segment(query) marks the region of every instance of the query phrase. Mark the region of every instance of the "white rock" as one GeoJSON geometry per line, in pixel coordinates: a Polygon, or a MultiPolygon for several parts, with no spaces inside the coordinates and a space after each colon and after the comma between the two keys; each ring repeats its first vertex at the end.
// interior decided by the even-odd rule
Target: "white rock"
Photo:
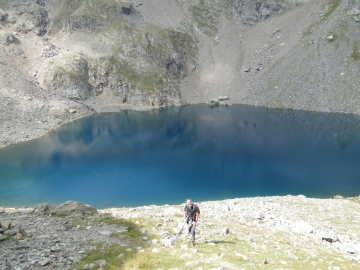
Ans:
{"type": "Polygon", "coordinates": [[[298,233],[313,233],[314,231],[314,229],[308,222],[304,221],[301,221],[294,223],[292,227],[292,231],[298,233]]]}
{"type": "Polygon", "coordinates": [[[248,257],[240,253],[234,253],[235,255],[236,256],[241,258],[245,261],[250,261],[248,257]]]}
{"type": "Polygon", "coordinates": [[[158,253],[159,251],[159,249],[155,248],[153,248],[152,251],[154,253],[158,253]]]}
{"type": "Polygon", "coordinates": [[[156,239],[152,239],[151,241],[153,245],[156,245],[158,242],[158,240],[156,239]]]}

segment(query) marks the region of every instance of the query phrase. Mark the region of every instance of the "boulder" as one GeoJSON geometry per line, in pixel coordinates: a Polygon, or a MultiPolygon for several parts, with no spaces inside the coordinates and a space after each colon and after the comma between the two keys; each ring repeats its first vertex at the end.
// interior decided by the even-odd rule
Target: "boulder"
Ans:
{"type": "Polygon", "coordinates": [[[127,1],[122,1],[121,4],[121,9],[122,13],[128,15],[133,11],[133,7],[131,2],[127,1]]]}
{"type": "Polygon", "coordinates": [[[0,227],[5,229],[6,230],[10,228],[11,224],[11,222],[7,220],[1,220],[0,223],[0,227]]]}
{"type": "Polygon", "coordinates": [[[222,101],[229,100],[229,96],[219,96],[219,101],[222,101]]]}
{"type": "Polygon", "coordinates": [[[299,222],[294,223],[292,227],[292,230],[297,233],[312,233],[314,232],[314,228],[307,222],[303,221],[299,221],[299,222]]]}
{"type": "Polygon", "coordinates": [[[7,46],[9,46],[11,44],[19,44],[20,42],[14,35],[4,32],[5,31],[0,31],[0,44],[7,46]]]}
{"type": "Polygon", "coordinates": [[[4,10],[0,8],[0,20],[1,22],[5,22],[7,19],[8,15],[4,10]]]}
{"type": "Polygon", "coordinates": [[[339,240],[337,236],[334,232],[321,232],[320,235],[322,240],[325,241],[329,242],[330,243],[338,242],[339,240]]]}
{"type": "Polygon", "coordinates": [[[40,204],[39,206],[35,207],[34,212],[37,213],[42,213],[47,215],[51,213],[50,212],[51,205],[47,203],[43,203],[45,204],[40,204]]]}
{"type": "Polygon", "coordinates": [[[219,100],[217,99],[211,99],[209,103],[210,106],[219,106],[219,100]]]}
{"type": "Polygon", "coordinates": [[[96,209],[89,205],[84,204],[80,202],[72,201],[71,200],[56,206],[52,206],[50,209],[50,214],[54,215],[68,215],[83,216],[90,215],[98,213],[97,209],[96,209]]]}
{"type": "Polygon", "coordinates": [[[329,37],[328,35],[326,39],[329,41],[333,41],[334,40],[334,36],[333,35],[329,35],[329,37]]]}

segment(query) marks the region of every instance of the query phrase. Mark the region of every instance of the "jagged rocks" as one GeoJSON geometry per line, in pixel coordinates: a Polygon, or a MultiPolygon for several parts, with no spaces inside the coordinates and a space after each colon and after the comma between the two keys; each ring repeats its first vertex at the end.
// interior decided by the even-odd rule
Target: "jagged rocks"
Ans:
{"type": "Polygon", "coordinates": [[[78,100],[84,100],[89,99],[91,87],[89,83],[89,69],[88,64],[85,58],[78,54],[68,53],[63,54],[46,60],[45,63],[39,71],[39,81],[41,86],[46,90],[57,93],[68,98],[78,100]]]}
{"type": "Polygon", "coordinates": [[[274,15],[283,13],[296,5],[296,2],[302,2],[300,1],[238,1],[237,3],[238,7],[238,11],[241,18],[244,23],[252,25],[258,22],[265,20],[274,15]]]}

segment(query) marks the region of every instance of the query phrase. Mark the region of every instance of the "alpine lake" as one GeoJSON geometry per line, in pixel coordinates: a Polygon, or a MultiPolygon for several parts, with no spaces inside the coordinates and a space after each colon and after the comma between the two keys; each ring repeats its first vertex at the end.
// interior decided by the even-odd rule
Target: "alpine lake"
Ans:
{"type": "Polygon", "coordinates": [[[202,201],[255,196],[296,195],[301,194],[308,197],[327,198],[337,195],[348,196],[358,196],[360,192],[360,116],[352,115],[273,109],[241,105],[213,107],[205,105],[186,106],[148,111],[127,110],[116,113],[98,114],[75,121],[38,139],[16,145],[0,150],[0,206],[34,206],[42,202],[60,203],[70,200],[80,201],[98,208],[139,206],[144,205],[180,204],[187,198],[192,198],[194,202],[202,201]]]}

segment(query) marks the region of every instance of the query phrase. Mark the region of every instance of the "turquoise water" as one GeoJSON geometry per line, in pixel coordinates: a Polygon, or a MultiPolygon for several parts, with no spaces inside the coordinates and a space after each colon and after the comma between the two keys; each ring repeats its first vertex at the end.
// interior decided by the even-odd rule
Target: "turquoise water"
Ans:
{"type": "Polygon", "coordinates": [[[205,105],[196,105],[145,112],[125,111],[118,113],[99,114],[76,121],[37,140],[12,146],[0,151],[0,206],[32,206],[43,202],[60,203],[70,199],[90,204],[97,208],[181,203],[189,196],[195,201],[215,200],[238,197],[301,194],[311,197],[330,197],[335,195],[354,196],[360,194],[360,118],[356,116],[270,109],[240,105],[235,106],[212,108],[205,105]]]}

